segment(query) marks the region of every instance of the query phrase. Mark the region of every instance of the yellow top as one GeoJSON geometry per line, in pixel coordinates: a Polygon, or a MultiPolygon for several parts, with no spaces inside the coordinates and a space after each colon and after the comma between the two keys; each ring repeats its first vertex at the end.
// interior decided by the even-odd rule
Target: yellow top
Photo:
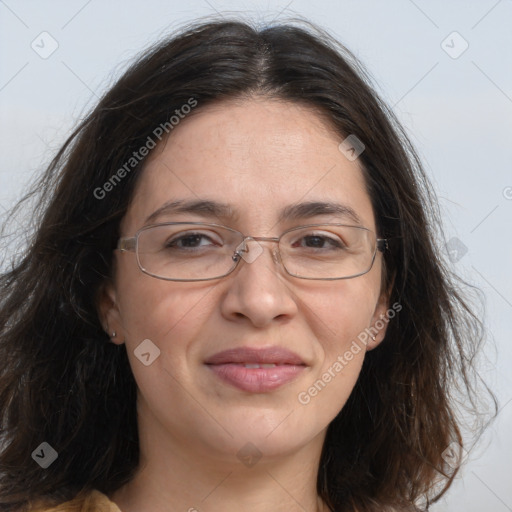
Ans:
{"type": "Polygon", "coordinates": [[[93,490],[86,494],[80,494],[72,500],[63,503],[54,507],[40,507],[31,508],[29,512],[121,512],[118,506],[113,502],[104,494],[97,490],[93,490]]]}

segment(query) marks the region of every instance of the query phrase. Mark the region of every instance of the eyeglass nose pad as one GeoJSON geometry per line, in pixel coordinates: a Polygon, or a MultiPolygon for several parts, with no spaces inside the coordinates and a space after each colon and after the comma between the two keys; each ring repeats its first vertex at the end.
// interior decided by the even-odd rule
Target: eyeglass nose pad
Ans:
{"type": "Polygon", "coordinates": [[[282,261],[279,249],[278,249],[277,245],[271,250],[273,259],[276,264],[282,264],[282,261]]]}
{"type": "Polygon", "coordinates": [[[241,256],[246,262],[251,263],[255,261],[263,252],[263,248],[257,241],[250,237],[248,237],[242,241],[236,249],[233,259],[234,261],[238,261],[241,256]]]}

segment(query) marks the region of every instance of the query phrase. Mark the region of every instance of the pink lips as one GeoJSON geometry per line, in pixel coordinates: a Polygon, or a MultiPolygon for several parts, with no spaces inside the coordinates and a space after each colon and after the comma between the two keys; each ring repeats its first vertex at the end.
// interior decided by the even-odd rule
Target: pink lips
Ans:
{"type": "Polygon", "coordinates": [[[209,358],[205,363],[218,377],[242,390],[255,393],[267,392],[277,388],[293,380],[307,367],[298,355],[286,349],[278,347],[271,347],[264,349],[238,348],[222,351],[209,358]]]}

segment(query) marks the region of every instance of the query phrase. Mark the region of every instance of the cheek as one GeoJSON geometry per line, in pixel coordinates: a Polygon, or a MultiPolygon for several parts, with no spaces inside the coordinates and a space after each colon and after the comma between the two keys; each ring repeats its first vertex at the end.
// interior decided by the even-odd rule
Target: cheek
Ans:
{"type": "Polygon", "coordinates": [[[353,280],[342,281],[336,286],[331,286],[310,296],[308,300],[309,309],[304,308],[308,313],[307,321],[310,327],[314,326],[314,336],[318,341],[319,363],[313,370],[309,378],[297,397],[299,403],[303,406],[307,406],[306,410],[325,421],[330,421],[336,416],[346,402],[352,391],[358,378],[363,363],[370,334],[367,330],[370,325],[379,290],[375,276],[368,274],[353,280]]]}
{"type": "Polygon", "coordinates": [[[190,341],[199,333],[206,318],[211,311],[208,289],[203,285],[169,282],[153,278],[139,272],[139,275],[134,275],[127,279],[119,280],[118,287],[119,306],[127,351],[135,373],[140,363],[134,360],[134,353],[144,340],[149,340],[161,351],[155,363],[156,368],[163,364],[172,368],[179,372],[185,361],[186,351],[190,341]]]}
{"type": "Polygon", "coordinates": [[[127,254],[118,259],[118,270],[116,278],[117,299],[121,315],[121,319],[128,344],[132,345],[139,340],[150,338],[160,339],[172,330],[178,328],[187,323],[189,312],[195,314],[200,307],[201,299],[208,292],[200,286],[195,286],[191,283],[182,283],[157,279],[141,272],[137,265],[133,254],[127,254]]]}
{"type": "Polygon", "coordinates": [[[335,285],[331,284],[326,288],[313,290],[304,295],[302,311],[307,316],[306,320],[310,327],[314,326],[316,336],[323,348],[325,353],[332,355],[339,350],[343,350],[347,343],[356,338],[370,326],[371,319],[377,303],[379,288],[375,283],[375,277],[367,274],[355,279],[340,281],[335,285]]]}
{"type": "Polygon", "coordinates": [[[127,353],[133,374],[145,403],[158,414],[157,410],[167,410],[170,395],[183,412],[190,409],[197,413],[187,394],[183,396],[182,388],[191,389],[195,385],[189,370],[189,354],[193,339],[198,337],[211,310],[211,303],[208,307],[208,292],[203,289],[193,289],[189,283],[174,283],[143,276],[140,280],[119,288],[123,298],[120,304],[127,353]]]}

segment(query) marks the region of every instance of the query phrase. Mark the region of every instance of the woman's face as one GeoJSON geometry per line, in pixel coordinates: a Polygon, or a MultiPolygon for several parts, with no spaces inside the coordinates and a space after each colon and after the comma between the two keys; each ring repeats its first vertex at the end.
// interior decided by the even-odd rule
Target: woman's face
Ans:
{"type": "MultiPolygon", "coordinates": [[[[261,242],[262,252],[251,262],[243,260],[232,274],[214,281],[186,282],[167,281],[148,276],[138,268],[135,253],[116,251],[116,274],[102,301],[102,312],[111,332],[116,331],[115,343],[124,342],[138,389],[139,432],[149,443],[151,438],[202,456],[209,455],[225,461],[252,450],[270,458],[322,443],[326,428],[343,407],[358,378],[365,352],[380,342],[386,329],[381,329],[374,340],[362,335],[388,308],[381,290],[382,259],[378,252],[372,270],[356,278],[328,281],[298,279],[287,275],[272,256],[274,242],[261,242]],[[218,361],[217,365],[206,364],[219,352],[243,348],[257,349],[276,348],[292,351],[302,364],[291,370],[292,378],[274,386],[273,376],[284,374],[282,366],[241,369],[241,361],[218,361]],[[221,377],[222,371],[229,363],[239,384],[221,377]],[[144,340],[145,363],[136,357],[144,340]],[[263,384],[250,387],[258,371],[263,384]]],[[[157,222],[189,221],[223,224],[251,236],[276,237],[289,228],[307,224],[336,222],[356,224],[347,213],[330,213],[278,221],[282,209],[308,202],[334,202],[353,210],[363,226],[375,232],[374,214],[358,161],[351,161],[337,148],[342,141],[311,109],[297,104],[259,98],[243,101],[218,103],[180,121],[165,144],[161,143],[150,155],[121,228],[121,236],[132,236],[144,225],[157,222]],[[213,216],[207,212],[165,213],[148,223],[145,219],[168,202],[206,200],[230,205],[226,216],[213,216]]]]}

